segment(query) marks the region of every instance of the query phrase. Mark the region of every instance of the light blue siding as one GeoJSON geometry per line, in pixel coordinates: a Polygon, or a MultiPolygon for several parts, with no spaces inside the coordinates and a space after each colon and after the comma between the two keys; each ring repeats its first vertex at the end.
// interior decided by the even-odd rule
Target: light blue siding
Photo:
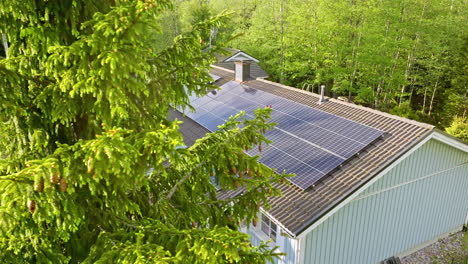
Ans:
{"type": "MultiPolygon", "coordinates": [[[[297,248],[298,244],[296,239],[281,235],[280,229],[278,226],[277,240],[275,244],[270,246],[278,246],[278,252],[286,253],[286,255],[281,257],[281,259],[275,259],[274,264],[296,264],[297,248]]],[[[257,246],[261,244],[262,238],[261,239],[257,232],[261,232],[259,229],[252,226],[248,229],[244,230],[244,232],[250,235],[250,240],[253,246],[257,246]]]]}
{"type": "Polygon", "coordinates": [[[254,230],[251,228],[252,229],[248,229],[247,228],[246,233],[250,235],[250,242],[251,242],[253,246],[259,246],[262,240],[258,237],[254,230]]]}
{"type": "Polygon", "coordinates": [[[363,192],[304,237],[304,263],[327,264],[341,263],[372,264],[405,251],[465,224],[468,208],[468,154],[438,141],[431,139],[392,169],[363,192]]]}

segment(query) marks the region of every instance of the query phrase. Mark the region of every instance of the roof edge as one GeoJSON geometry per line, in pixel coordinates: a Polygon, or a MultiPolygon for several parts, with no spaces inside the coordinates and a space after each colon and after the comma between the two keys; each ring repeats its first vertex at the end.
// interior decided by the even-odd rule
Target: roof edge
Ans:
{"type": "Polygon", "coordinates": [[[239,56],[240,55],[244,56],[257,63],[259,62],[259,60],[251,56],[240,50],[239,51],[235,53],[223,60],[223,62],[229,62],[234,61],[235,57],[239,56]]]}
{"type": "Polygon", "coordinates": [[[220,70],[222,70],[227,72],[234,73],[234,71],[232,70],[227,69],[213,64],[211,64],[210,67],[220,70]]]}
{"type": "Polygon", "coordinates": [[[451,146],[465,152],[468,152],[468,143],[458,138],[443,131],[439,129],[435,128],[434,131],[434,139],[438,140],[451,146]]]}
{"type": "Polygon", "coordinates": [[[303,237],[317,226],[319,225],[329,217],[354,198],[353,196],[359,194],[360,190],[364,190],[380,178],[378,175],[382,173],[382,177],[387,171],[385,170],[390,170],[393,164],[398,160],[402,160],[411,154],[417,149],[433,137],[434,133],[434,130],[428,130],[423,136],[416,140],[406,147],[397,155],[383,164],[373,173],[365,180],[355,188],[348,191],[341,199],[324,209],[321,214],[311,219],[304,224],[299,228],[293,231],[299,239],[300,238],[303,237]],[[327,214],[329,214],[327,218],[327,214]]]}
{"type": "MultiPolygon", "coordinates": [[[[383,116],[391,118],[421,127],[427,129],[431,130],[435,127],[434,126],[429,124],[424,123],[413,120],[398,116],[367,107],[351,103],[345,102],[332,98],[328,98],[328,100],[337,103],[359,109],[374,113],[383,116]]],[[[320,98],[320,95],[297,88],[266,80],[261,78],[258,78],[255,80],[264,82],[270,84],[276,85],[286,89],[294,91],[299,92],[319,98],[320,98]]]]}

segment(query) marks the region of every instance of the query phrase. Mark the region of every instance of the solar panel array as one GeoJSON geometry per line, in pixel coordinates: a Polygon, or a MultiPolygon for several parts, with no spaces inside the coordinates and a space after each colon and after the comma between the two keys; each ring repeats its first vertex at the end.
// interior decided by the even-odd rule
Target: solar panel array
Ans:
{"type": "MultiPolygon", "coordinates": [[[[195,113],[189,111],[186,115],[211,131],[216,131],[218,126],[222,124],[231,116],[242,110],[246,111],[247,116],[253,117],[253,110],[267,106],[271,106],[272,110],[271,122],[279,123],[275,128],[266,132],[266,137],[273,141],[261,154],[260,162],[280,172],[295,173],[295,177],[289,178],[290,182],[302,189],[306,189],[331,172],[383,135],[382,131],[303,105],[275,95],[251,88],[236,82],[229,82],[221,86],[221,90],[215,90],[201,98],[191,97],[191,104],[196,109],[195,113]]],[[[252,155],[260,154],[255,148],[247,152],[252,155]]]]}

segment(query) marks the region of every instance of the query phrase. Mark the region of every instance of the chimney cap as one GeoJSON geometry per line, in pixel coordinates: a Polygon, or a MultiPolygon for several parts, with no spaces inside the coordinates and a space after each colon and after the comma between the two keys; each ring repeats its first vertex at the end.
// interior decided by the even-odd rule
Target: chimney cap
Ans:
{"type": "Polygon", "coordinates": [[[228,62],[245,61],[252,61],[257,63],[260,61],[253,57],[241,51],[238,52],[230,57],[224,60],[224,62],[228,62]]]}

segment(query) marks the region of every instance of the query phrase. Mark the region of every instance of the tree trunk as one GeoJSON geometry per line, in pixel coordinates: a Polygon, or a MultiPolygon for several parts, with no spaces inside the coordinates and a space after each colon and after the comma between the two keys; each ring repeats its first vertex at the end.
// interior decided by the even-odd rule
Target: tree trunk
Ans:
{"type": "MultiPolygon", "coordinates": [[[[407,63],[406,66],[405,73],[404,78],[405,76],[405,83],[407,79],[408,79],[410,70],[412,65],[411,63],[412,59],[412,54],[411,51],[408,55],[407,63]]],[[[401,106],[403,99],[404,94],[406,89],[406,84],[403,84],[400,92],[399,105],[400,106],[401,106]]],[[[416,42],[413,47],[414,48],[415,44],[416,46],[416,42]]],[[[416,40],[417,42],[417,39],[416,40]]]]}
{"type": "Polygon", "coordinates": [[[5,34],[2,34],[2,40],[4,48],[5,53],[5,57],[7,58],[9,57],[8,54],[8,48],[9,50],[7,38],[5,34]]]}
{"type": "MultiPolygon", "coordinates": [[[[463,112],[462,117],[465,118],[467,113],[468,107],[467,104],[465,104],[463,112]]],[[[464,102],[468,102],[467,92],[466,91],[463,97],[464,101],[463,99],[464,102]]]]}
{"type": "MultiPolygon", "coordinates": [[[[378,109],[380,101],[380,97],[381,91],[385,82],[385,75],[388,67],[385,67],[381,73],[380,75],[381,77],[379,81],[378,80],[378,84],[376,92],[374,94],[374,108],[377,109],[378,109]]],[[[388,34],[390,27],[390,20],[386,20],[385,27],[385,35],[384,42],[383,46],[386,47],[387,40],[388,34]]],[[[382,50],[382,55],[385,56],[388,54],[386,52],[383,48],[382,50]]]]}
{"type": "Polygon", "coordinates": [[[435,96],[438,85],[438,79],[435,84],[435,85],[431,99],[431,100],[428,113],[429,117],[431,114],[431,112],[433,107],[433,103],[435,96]]]}
{"type": "Polygon", "coordinates": [[[410,86],[411,88],[409,97],[409,101],[411,104],[412,97],[414,90],[414,83],[416,78],[414,75],[412,79],[411,78],[410,86]]]}
{"type": "Polygon", "coordinates": [[[424,92],[423,104],[421,112],[424,114],[425,112],[426,103],[427,91],[427,87],[425,87],[424,92]]]}
{"type": "MultiPolygon", "coordinates": [[[[394,58],[394,62],[390,72],[389,71],[389,75],[390,81],[393,77],[393,73],[394,74],[396,67],[397,69],[398,60],[400,56],[400,52],[401,48],[400,45],[397,49],[397,51],[394,58]]],[[[384,94],[383,103],[386,104],[387,98],[387,96],[389,92],[386,92],[384,89],[384,81],[382,84],[382,93],[384,94]]],[[[386,83],[388,84],[387,86],[391,84],[390,82],[386,83]]],[[[391,86],[390,89],[392,89],[391,86]]],[[[402,36],[401,39],[403,38],[402,36]]],[[[392,92],[394,91],[389,91],[392,92]]]]}
{"type": "Polygon", "coordinates": [[[360,47],[360,43],[362,36],[362,32],[359,32],[357,43],[357,46],[353,47],[353,52],[352,57],[353,55],[353,60],[354,64],[352,77],[350,87],[348,99],[351,101],[351,98],[352,94],[351,93],[353,86],[357,70],[357,64],[358,66],[357,57],[358,52],[355,50],[358,49],[360,47]]]}
{"type": "Polygon", "coordinates": [[[381,79],[378,84],[376,93],[374,95],[374,108],[377,109],[378,109],[380,102],[380,95],[382,91],[381,91],[383,86],[385,82],[385,80],[383,79],[381,79]]]}
{"type": "Polygon", "coordinates": [[[284,9],[284,0],[280,0],[280,47],[281,45],[280,58],[281,62],[280,63],[280,83],[283,83],[284,75],[284,30],[284,13],[283,15],[284,9]]]}
{"type": "MultiPolygon", "coordinates": [[[[420,39],[420,32],[417,32],[416,35],[413,46],[408,55],[407,66],[405,72],[405,81],[408,79],[410,72],[412,66],[415,59],[414,55],[416,52],[417,45],[420,39]]],[[[424,5],[417,25],[421,25],[425,12],[427,4],[427,2],[424,2],[424,5]]],[[[402,86],[399,103],[399,106],[401,106],[406,88],[405,84],[402,85],[402,86]]]]}

